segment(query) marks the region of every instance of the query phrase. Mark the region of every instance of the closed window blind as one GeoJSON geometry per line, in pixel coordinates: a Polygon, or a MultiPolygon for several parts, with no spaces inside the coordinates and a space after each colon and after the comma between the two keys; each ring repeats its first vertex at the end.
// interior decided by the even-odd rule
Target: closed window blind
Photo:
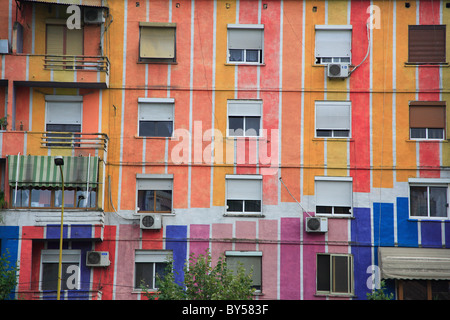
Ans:
{"type": "Polygon", "coordinates": [[[176,31],[175,24],[164,23],[160,24],[154,23],[140,23],[140,58],[172,59],[175,58],[175,35],[176,31]]]}
{"type": "Polygon", "coordinates": [[[316,205],[321,206],[331,206],[352,207],[352,181],[335,181],[315,180],[316,196],[316,205]]]}
{"type": "Polygon", "coordinates": [[[51,55],[63,55],[64,53],[64,47],[63,43],[64,35],[64,30],[62,26],[58,25],[47,25],[46,28],[46,54],[51,55]]]}
{"type": "Polygon", "coordinates": [[[246,49],[263,50],[263,40],[264,32],[263,25],[254,25],[250,26],[242,25],[228,25],[228,49],[246,49]]]}
{"type": "Polygon", "coordinates": [[[409,35],[408,33],[409,40],[408,44],[409,50],[408,62],[419,63],[433,63],[446,62],[446,25],[409,25],[409,35]]]}
{"type": "Polygon", "coordinates": [[[76,96],[54,96],[55,98],[48,96],[46,99],[46,124],[82,124],[82,97],[76,96]]]}
{"type": "Polygon", "coordinates": [[[174,103],[151,103],[139,102],[139,120],[165,121],[173,121],[174,103]]]}
{"type": "Polygon", "coordinates": [[[227,183],[227,200],[261,200],[262,188],[262,180],[260,176],[253,178],[240,179],[235,176],[227,176],[226,185],[227,183]]]}
{"type": "Polygon", "coordinates": [[[316,129],[345,129],[349,130],[351,128],[350,119],[350,102],[316,102],[316,129]]]}
{"type": "Polygon", "coordinates": [[[315,28],[315,57],[351,57],[352,31],[352,26],[329,25],[323,26],[317,25],[315,28]]]}
{"type": "Polygon", "coordinates": [[[229,101],[228,102],[228,115],[231,116],[261,116],[262,112],[262,103],[261,101],[239,100],[231,100],[229,101]]]}
{"type": "Polygon", "coordinates": [[[445,102],[434,102],[430,101],[422,102],[416,101],[418,102],[411,102],[409,110],[410,122],[410,128],[445,128],[446,118],[445,102]]]}

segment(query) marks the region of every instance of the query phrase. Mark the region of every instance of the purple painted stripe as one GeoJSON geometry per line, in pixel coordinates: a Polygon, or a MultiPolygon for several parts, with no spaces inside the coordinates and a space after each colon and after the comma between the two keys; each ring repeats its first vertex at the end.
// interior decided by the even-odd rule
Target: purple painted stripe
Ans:
{"type": "Polygon", "coordinates": [[[280,250],[280,299],[284,300],[295,299],[300,299],[300,218],[281,218],[281,233],[280,237],[281,241],[280,250]]]}
{"type": "Polygon", "coordinates": [[[199,254],[204,254],[209,248],[210,225],[190,225],[190,253],[196,256],[199,254]]]}

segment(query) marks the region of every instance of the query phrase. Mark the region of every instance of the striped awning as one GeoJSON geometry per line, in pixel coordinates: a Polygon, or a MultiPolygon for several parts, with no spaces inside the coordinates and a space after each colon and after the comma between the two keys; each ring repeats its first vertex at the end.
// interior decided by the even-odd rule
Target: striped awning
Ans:
{"type": "MultiPolygon", "coordinates": [[[[54,163],[54,157],[48,156],[26,156],[10,155],[8,158],[9,184],[12,186],[25,187],[23,186],[46,187],[56,187],[61,186],[61,182],[60,169],[54,163]]],[[[75,157],[65,156],[63,168],[64,184],[67,187],[81,187],[87,184],[97,184],[98,180],[98,157],[93,156],[89,157],[75,157]]]]}
{"type": "Polygon", "coordinates": [[[28,2],[49,3],[53,4],[72,5],[88,6],[93,7],[107,7],[107,3],[106,0],[20,0],[23,1],[28,2]]]}
{"type": "Polygon", "coordinates": [[[379,266],[381,270],[381,277],[385,279],[406,279],[429,280],[450,280],[450,249],[426,248],[385,247],[379,248],[379,266]]]}

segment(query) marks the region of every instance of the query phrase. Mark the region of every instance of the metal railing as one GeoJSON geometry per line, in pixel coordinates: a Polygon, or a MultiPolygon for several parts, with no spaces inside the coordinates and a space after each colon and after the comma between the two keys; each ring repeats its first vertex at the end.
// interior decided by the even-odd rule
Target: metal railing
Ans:
{"type": "Polygon", "coordinates": [[[97,149],[103,149],[105,152],[107,149],[108,136],[104,133],[91,133],[69,132],[43,132],[41,138],[41,147],[64,148],[74,148],[97,149]]]}
{"type": "Polygon", "coordinates": [[[109,59],[105,56],[97,56],[63,55],[50,55],[46,54],[44,58],[44,68],[52,70],[72,70],[76,71],[80,70],[87,71],[100,71],[104,72],[109,73],[109,68],[110,64],[109,59]]]}

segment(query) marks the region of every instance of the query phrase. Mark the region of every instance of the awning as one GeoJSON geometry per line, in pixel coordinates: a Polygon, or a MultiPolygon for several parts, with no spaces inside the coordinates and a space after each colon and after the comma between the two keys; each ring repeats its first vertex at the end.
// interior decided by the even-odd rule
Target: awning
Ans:
{"type": "MultiPolygon", "coordinates": [[[[61,182],[60,169],[54,163],[54,157],[48,156],[24,156],[8,155],[9,181],[10,186],[15,187],[17,182],[18,187],[30,186],[39,187],[56,187],[61,186],[61,182]]],[[[63,168],[64,182],[65,187],[86,186],[87,183],[92,184],[97,184],[98,179],[98,157],[93,156],[89,157],[75,157],[65,156],[63,168]]]]}
{"type": "Polygon", "coordinates": [[[66,5],[78,5],[82,6],[99,7],[108,7],[107,5],[107,1],[105,0],[22,0],[20,1],[29,2],[48,3],[66,5]]]}
{"type": "Polygon", "coordinates": [[[381,270],[381,278],[388,279],[410,279],[433,280],[450,280],[450,249],[416,248],[383,247],[378,250],[379,260],[379,266],[381,270]]]}

